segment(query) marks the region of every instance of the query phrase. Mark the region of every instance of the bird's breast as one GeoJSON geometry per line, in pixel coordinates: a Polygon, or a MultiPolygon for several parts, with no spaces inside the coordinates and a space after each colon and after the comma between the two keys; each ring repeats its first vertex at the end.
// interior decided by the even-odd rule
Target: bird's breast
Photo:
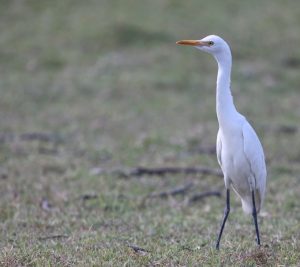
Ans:
{"type": "Polygon", "coordinates": [[[251,174],[251,170],[248,161],[244,152],[243,135],[235,133],[227,134],[227,136],[222,135],[222,148],[221,155],[222,169],[225,175],[231,182],[235,184],[239,187],[248,187],[248,178],[251,174]]]}

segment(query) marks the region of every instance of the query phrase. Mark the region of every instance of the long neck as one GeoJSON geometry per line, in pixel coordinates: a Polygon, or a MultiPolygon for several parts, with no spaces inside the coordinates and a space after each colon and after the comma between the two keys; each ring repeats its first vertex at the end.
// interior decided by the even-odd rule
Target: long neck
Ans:
{"type": "Polygon", "coordinates": [[[229,49],[227,53],[223,53],[215,57],[218,63],[217,89],[216,94],[216,108],[218,120],[220,126],[227,124],[234,113],[237,113],[236,109],[234,105],[232,95],[231,96],[230,83],[231,71],[232,59],[231,54],[229,49]]]}

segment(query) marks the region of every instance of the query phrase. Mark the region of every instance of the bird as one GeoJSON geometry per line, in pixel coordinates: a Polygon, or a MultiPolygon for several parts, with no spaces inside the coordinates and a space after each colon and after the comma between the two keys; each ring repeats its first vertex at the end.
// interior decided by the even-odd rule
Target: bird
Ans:
{"type": "Polygon", "coordinates": [[[223,173],[226,192],[226,204],[222,221],[215,246],[219,251],[221,237],[230,211],[230,190],[232,189],[237,194],[241,201],[243,210],[246,214],[252,214],[256,235],[256,240],[258,247],[261,244],[257,219],[257,215],[262,207],[265,196],[267,175],[264,151],[261,143],[255,131],[245,117],[236,110],[231,91],[231,79],[232,59],[231,50],[227,42],[217,35],[209,35],[202,39],[198,40],[182,40],[175,43],[182,45],[192,46],[200,50],[213,55],[218,65],[218,69],[216,87],[216,112],[219,126],[216,143],[216,149],[217,159],[223,173]]]}

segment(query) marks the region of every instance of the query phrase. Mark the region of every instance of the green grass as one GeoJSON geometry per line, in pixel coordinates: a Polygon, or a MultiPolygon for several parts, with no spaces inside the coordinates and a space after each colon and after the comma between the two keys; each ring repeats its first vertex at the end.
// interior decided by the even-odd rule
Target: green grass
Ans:
{"type": "Polygon", "coordinates": [[[289,266],[300,266],[300,207],[298,202],[300,191],[300,133],[299,128],[300,12],[298,1],[222,1],[137,1],[97,0],[0,1],[0,249],[0,266],[289,266]],[[252,217],[244,215],[238,199],[232,198],[232,209],[219,252],[215,251],[214,244],[225,202],[224,198],[211,197],[191,204],[187,202],[194,193],[210,190],[223,190],[223,180],[213,176],[181,175],[153,176],[122,178],[111,174],[93,175],[90,170],[97,167],[107,170],[140,166],[154,167],[165,166],[199,166],[218,167],[215,155],[199,153],[198,148],[215,146],[217,123],[215,112],[215,94],[216,64],[210,56],[195,50],[176,46],[174,41],[187,38],[200,38],[210,33],[219,34],[230,42],[234,57],[232,87],[237,107],[252,122],[263,143],[268,161],[268,185],[265,205],[259,219],[262,243],[261,249],[256,247],[252,217]],[[148,194],[172,189],[190,182],[194,185],[185,195],[163,198],[147,198],[148,194]],[[29,133],[38,133],[46,140],[30,140],[29,133]],[[142,248],[147,252],[136,252],[128,245],[135,245],[142,248]]]}

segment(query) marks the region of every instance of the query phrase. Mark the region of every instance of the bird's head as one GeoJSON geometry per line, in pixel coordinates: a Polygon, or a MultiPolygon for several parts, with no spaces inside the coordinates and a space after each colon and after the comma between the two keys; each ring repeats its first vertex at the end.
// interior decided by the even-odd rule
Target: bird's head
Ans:
{"type": "Polygon", "coordinates": [[[225,54],[229,52],[230,54],[230,49],[228,45],[221,37],[214,35],[210,35],[200,40],[183,40],[176,42],[176,44],[181,45],[185,45],[192,46],[196,47],[196,48],[211,54],[215,56],[216,57],[221,54],[225,54]]]}

